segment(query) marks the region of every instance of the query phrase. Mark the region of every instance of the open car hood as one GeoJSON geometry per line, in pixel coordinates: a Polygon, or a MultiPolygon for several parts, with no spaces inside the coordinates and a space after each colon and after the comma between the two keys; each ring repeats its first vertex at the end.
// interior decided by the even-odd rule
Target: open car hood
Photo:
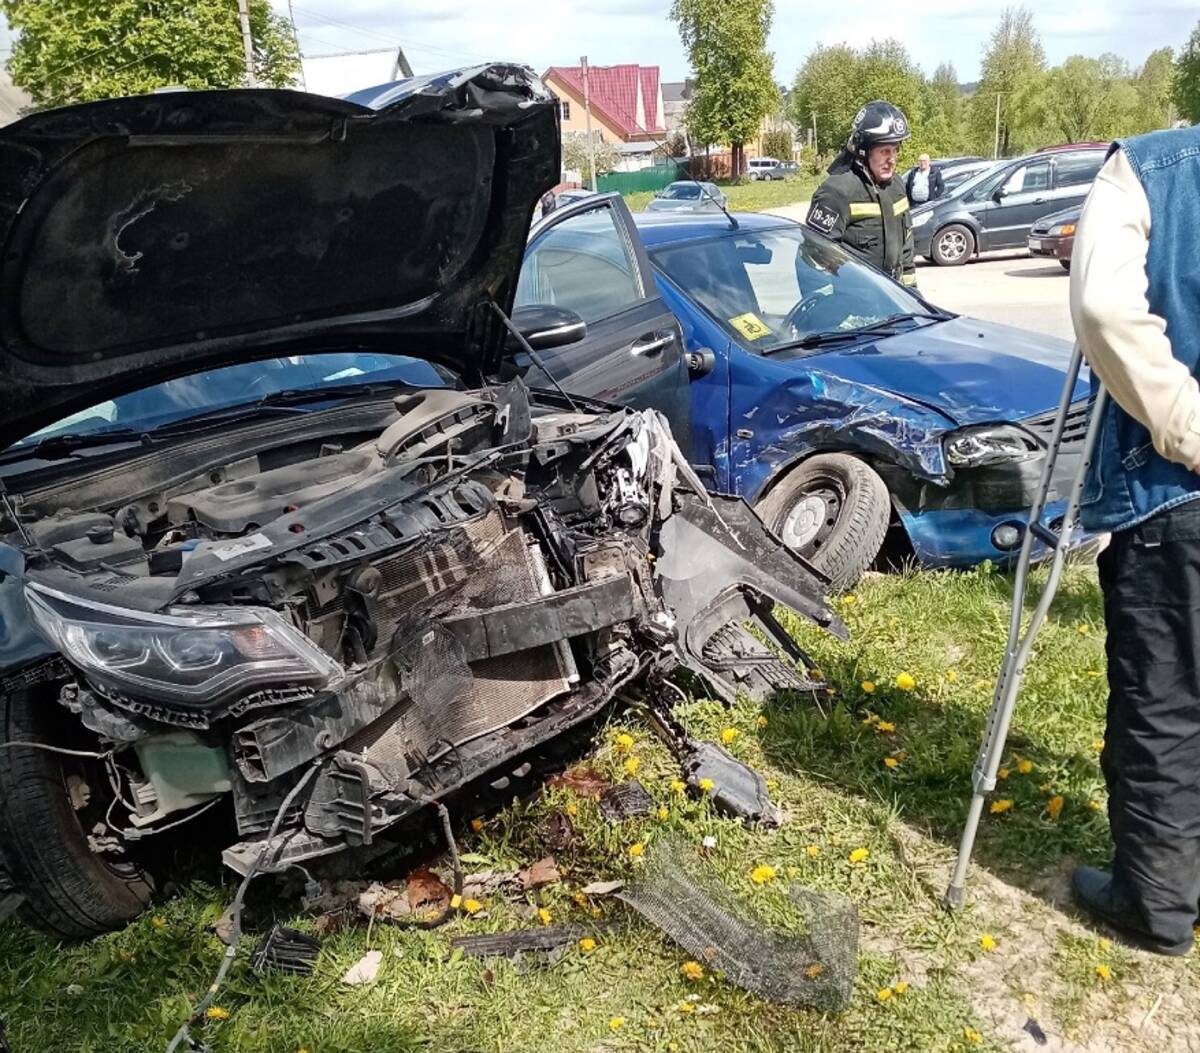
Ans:
{"type": "Polygon", "coordinates": [[[181,92],[105,101],[36,114],[0,130],[0,447],[105,398],[188,373],[283,354],[364,347],[437,361],[471,378],[497,367],[506,335],[485,301],[510,309],[534,204],[559,177],[559,136],[554,100],[534,74],[523,66],[489,65],[384,85],[341,100],[284,90],[181,92]]]}

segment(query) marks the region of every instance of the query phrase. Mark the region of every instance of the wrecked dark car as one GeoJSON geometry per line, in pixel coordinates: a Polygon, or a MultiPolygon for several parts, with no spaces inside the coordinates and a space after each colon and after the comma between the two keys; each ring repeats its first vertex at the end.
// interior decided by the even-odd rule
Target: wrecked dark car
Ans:
{"type": "MultiPolygon", "coordinates": [[[[27,919],[67,938],[123,925],[154,893],[153,839],[229,802],[236,834],[213,848],[240,875],[278,872],[343,851],[371,853],[400,822],[480,779],[501,787],[531,749],[593,719],[622,692],[686,666],[721,697],[820,687],[771,611],[779,603],[837,633],[844,630],[823,604],[825,579],[768,532],[741,500],[706,496],[660,414],[527,387],[506,364],[514,345],[534,355],[583,323],[541,313],[520,327],[509,318],[533,206],[560,173],[556,102],[525,68],[491,66],[393,85],[347,101],[276,90],[165,94],[40,113],[0,131],[0,237],[4,244],[0,333],[0,902],[20,902],[27,919]]],[[[726,758],[681,737],[680,752],[692,777],[720,769],[726,758]]],[[[733,777],[729,804],[756,796],[733,777]]]]}

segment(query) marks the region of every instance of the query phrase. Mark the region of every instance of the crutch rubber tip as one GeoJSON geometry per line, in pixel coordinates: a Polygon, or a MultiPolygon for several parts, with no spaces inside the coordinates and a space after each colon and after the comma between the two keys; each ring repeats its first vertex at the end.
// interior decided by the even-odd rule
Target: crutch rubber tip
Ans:
{"type": "Polygon", "coordinates": [[[950,885],[946,892],[942,903],[947,911],[955,912],[962,909],[966,900],[965,889],[965,885],[950,885]]]}

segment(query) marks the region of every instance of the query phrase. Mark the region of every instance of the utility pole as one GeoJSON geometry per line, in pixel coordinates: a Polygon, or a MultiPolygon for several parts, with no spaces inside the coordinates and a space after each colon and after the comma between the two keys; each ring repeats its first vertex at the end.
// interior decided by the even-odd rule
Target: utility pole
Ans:
{"type": "MultiPolygon", "coordinates": [[[[307,91],[306,78],[303,65],[303,56],[293,8],[293,0],[288,0],[288,10],[298,59],[300,63],[300,75],[302,90],[307,91]]],[[[245,33],[246,22],[243,22],[243,32],[245,33]]]]}
{"type": "Polygon", "coordinates": [[[250,24],[248,0],[238,0],[238,6],[244,50],[247,87],[254,88],[258,86],[254,68],[254,50],[250,24]]]}
{"type": "Polygon", "coordinates": [[[597,183],[594,142],[592,132],[589,86],[588,61],[586,55],[580,58],[586,127],[591,187],[593,192],[597,192],[597,183]]]}
{"type": "Polygon", "coordinates": [[[999,147],[1000,117],[1000,113],[1001,93],[997,93],[996,100],[995,123],[993,160],[998,159],[999,147]]]}

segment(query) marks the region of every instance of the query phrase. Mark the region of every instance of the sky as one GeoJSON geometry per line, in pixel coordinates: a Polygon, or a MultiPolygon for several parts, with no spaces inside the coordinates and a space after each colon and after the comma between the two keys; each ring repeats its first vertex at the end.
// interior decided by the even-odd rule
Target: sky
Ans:
{"type": "MultiPolygon", "coordinates": [[[[633,62],[661,67],[664,80],[682,80],[688,72],[687,60],[668,14],[671,0],[459,0],[451,5],[442,0],[291,0],[305,55],[367,50],[403,44],[416,73],[423,73],[491,58],[523,62],[540,71],[551,65],[574,65],[584,53],[594,66],[633,62]]],[[[853,5],[803,0],[777,0],[771,40],[777,81],[790,84],[805,57],[817,43],[864,45],[874,38],[898,37],[928,75],[943,61],[953,62],[961,82],[977,80],[981,53],[1007,0],[857,0],[853,5]]],[[[1112,0],[1084,5],[1075,0],[1040,0],[1030,4],[1050,65],[1076,54],[1098,55],[1111,50],[1137,67],[1154,48],[1182,46],[1200,14],[1198,0],[1112,0]]],[[[289,0],[270,0],[279,13],[288,13],[289,0]]],[[[10,36],[0,25],[0,60],[10,36]]],[[[346,84],[347,91],[363,85],[346,84]]]]}

